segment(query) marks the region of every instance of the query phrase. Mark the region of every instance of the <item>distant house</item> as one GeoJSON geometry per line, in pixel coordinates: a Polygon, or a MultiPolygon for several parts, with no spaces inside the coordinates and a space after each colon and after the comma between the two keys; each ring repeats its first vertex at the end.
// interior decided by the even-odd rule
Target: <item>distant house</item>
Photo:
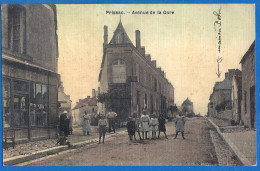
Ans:
{"type": "Polygon", "coordinates": [[[59,116],[65,111],[69,112],[67,113],[70,114],[71,114],[71,103],[72,101],[70,99],[70,95],[67,95],[64,91],[64,87],[62,81],[61,84],[58,89],[58,101],[60,105],[59,110],[59,116]]]}
{"type": "Polygon", "coordinates": [[[192,115],[194,115],[193,108],[193,103],[187,98],[182,104],[182,110],[185,116],[192,115]]]}
{"type": "Polygon", "coordinates": [[[242,90],[242,76],[241,74],[239,75],[235,75],[233,76],[232,85],[232,120],[234,120],[237,124],[240,123],[241,117],[241,106],[242,90]]]}
{"type": "Polygon", "coordinates": [[[256,126],[256,111],[255,82],[255,40],[250,47],[241,60],[242,70],[242,92],[241,111],[241,118],[244,123],[244,125],[249,127],[250,128],[255,128],[256,126]]]}
{"type": "Polygon", "coordinates": [[[94,95],[94,97],[87,96],[87,98],[83,99],[79,99],[79,100],[76,105],[72,110],[73,122],[74,125],[81,125],[82,123],[83,115],[85,111],[88,113],[93,114],[91,115],[97,114],[97,99],[94,95]]]}
{"type": "Polygon", "coordinates": [[[224,80],[220,82],[216,82],[213,88],[213,91],[211,95],[210,96],[210,101],[208,105],[208,115],[212,117],[215,117],[223,119],[232,119],[232,100],[231,96],[232,92],[232,80],[234,75],[238,75],[241,74],[241,71],[237,69],[229,69],[228,72],[225,73],[225,78],[224,80]]]}

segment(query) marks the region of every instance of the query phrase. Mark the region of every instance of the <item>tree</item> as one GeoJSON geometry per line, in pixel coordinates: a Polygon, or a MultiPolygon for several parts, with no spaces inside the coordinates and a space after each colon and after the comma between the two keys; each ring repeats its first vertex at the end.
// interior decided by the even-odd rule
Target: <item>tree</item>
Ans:
{"type": "Polygon", "coordinates": [[[100,93],[97,97],[97,101],[105,105],[106,109],[109,110],[111,110],[110,109],[118,114],[118,118],[121,120],[123,120],[127,118],[128,109],[130,108],[131,104],[131,96],[130,89],[127,87],[120,87],[115,88],[112,88],[107,91],[109,92],[104,93],[100,93]]]}

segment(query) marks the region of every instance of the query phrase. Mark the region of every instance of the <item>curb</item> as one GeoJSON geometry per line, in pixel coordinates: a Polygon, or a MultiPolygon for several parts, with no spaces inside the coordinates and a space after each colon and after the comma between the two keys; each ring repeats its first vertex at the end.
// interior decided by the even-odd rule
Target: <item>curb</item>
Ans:
{"type": "Polygon", "coordinates": [[[228,137],[229,136],[222,133],[217,125],[207,117],[204,117],[213,125],[211,126],[215,127],[218,133],[222,138],[228,145],[233,152],[238,158],[244,166],[252,166],[252,163],[248,160],[244,154],[240,152],[240,151],[233,143],[228,137]]]}
{"type": "MultiPolygon", "coordinates": [[[[99,139],[98,138],[94,138],[92,139],[76,143],[71,144],[71,146],[70,148],[66,145],[54,147],[47,149],[35,152],[30,154],[22,155],[17,156],[9,158],[3,160],[3,165],[6,166],[11,166],[26,162],[48,156],[49,155],[57,154],[57,153],[68,150],[82,147],[86,145],[92,144],[98,142],[99,139]]],[[[105,137],[108,138],[115,136],[113,135],[121,135],[127,132],[125,131],[120,131],[115,134],[110,134],[105,137]]]]}

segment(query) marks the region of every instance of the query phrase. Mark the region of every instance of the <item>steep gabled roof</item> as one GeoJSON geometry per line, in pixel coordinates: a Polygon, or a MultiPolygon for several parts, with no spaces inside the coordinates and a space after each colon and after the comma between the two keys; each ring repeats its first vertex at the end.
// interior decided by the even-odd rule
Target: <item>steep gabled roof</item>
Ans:
{"type": "Polygon", "coordinates": [[[182,106],[186,106],[193,105],[193,103],[187,98],[182,104],[182,106]]]}
{"type": "Polygon", "coordinates": [[[125,31],[125,30],[122,24],[121,19],[115,31],[114,30],[114,34],[109,44],[111,45],[116,44],[132,44],[131,40],[130,39],[125,31]]]}

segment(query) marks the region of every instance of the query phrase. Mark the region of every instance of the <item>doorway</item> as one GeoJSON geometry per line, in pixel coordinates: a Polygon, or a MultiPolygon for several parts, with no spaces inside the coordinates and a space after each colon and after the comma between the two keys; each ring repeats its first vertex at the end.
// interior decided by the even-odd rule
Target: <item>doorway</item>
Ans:
{"type": "Polygon", "coordinates": [[[250,114],[251,128],[255,128],[256,122],[256,111],[255,107],[256,109],[255,104],[255,86],[254,86],[250,88],[250,114]]]}

